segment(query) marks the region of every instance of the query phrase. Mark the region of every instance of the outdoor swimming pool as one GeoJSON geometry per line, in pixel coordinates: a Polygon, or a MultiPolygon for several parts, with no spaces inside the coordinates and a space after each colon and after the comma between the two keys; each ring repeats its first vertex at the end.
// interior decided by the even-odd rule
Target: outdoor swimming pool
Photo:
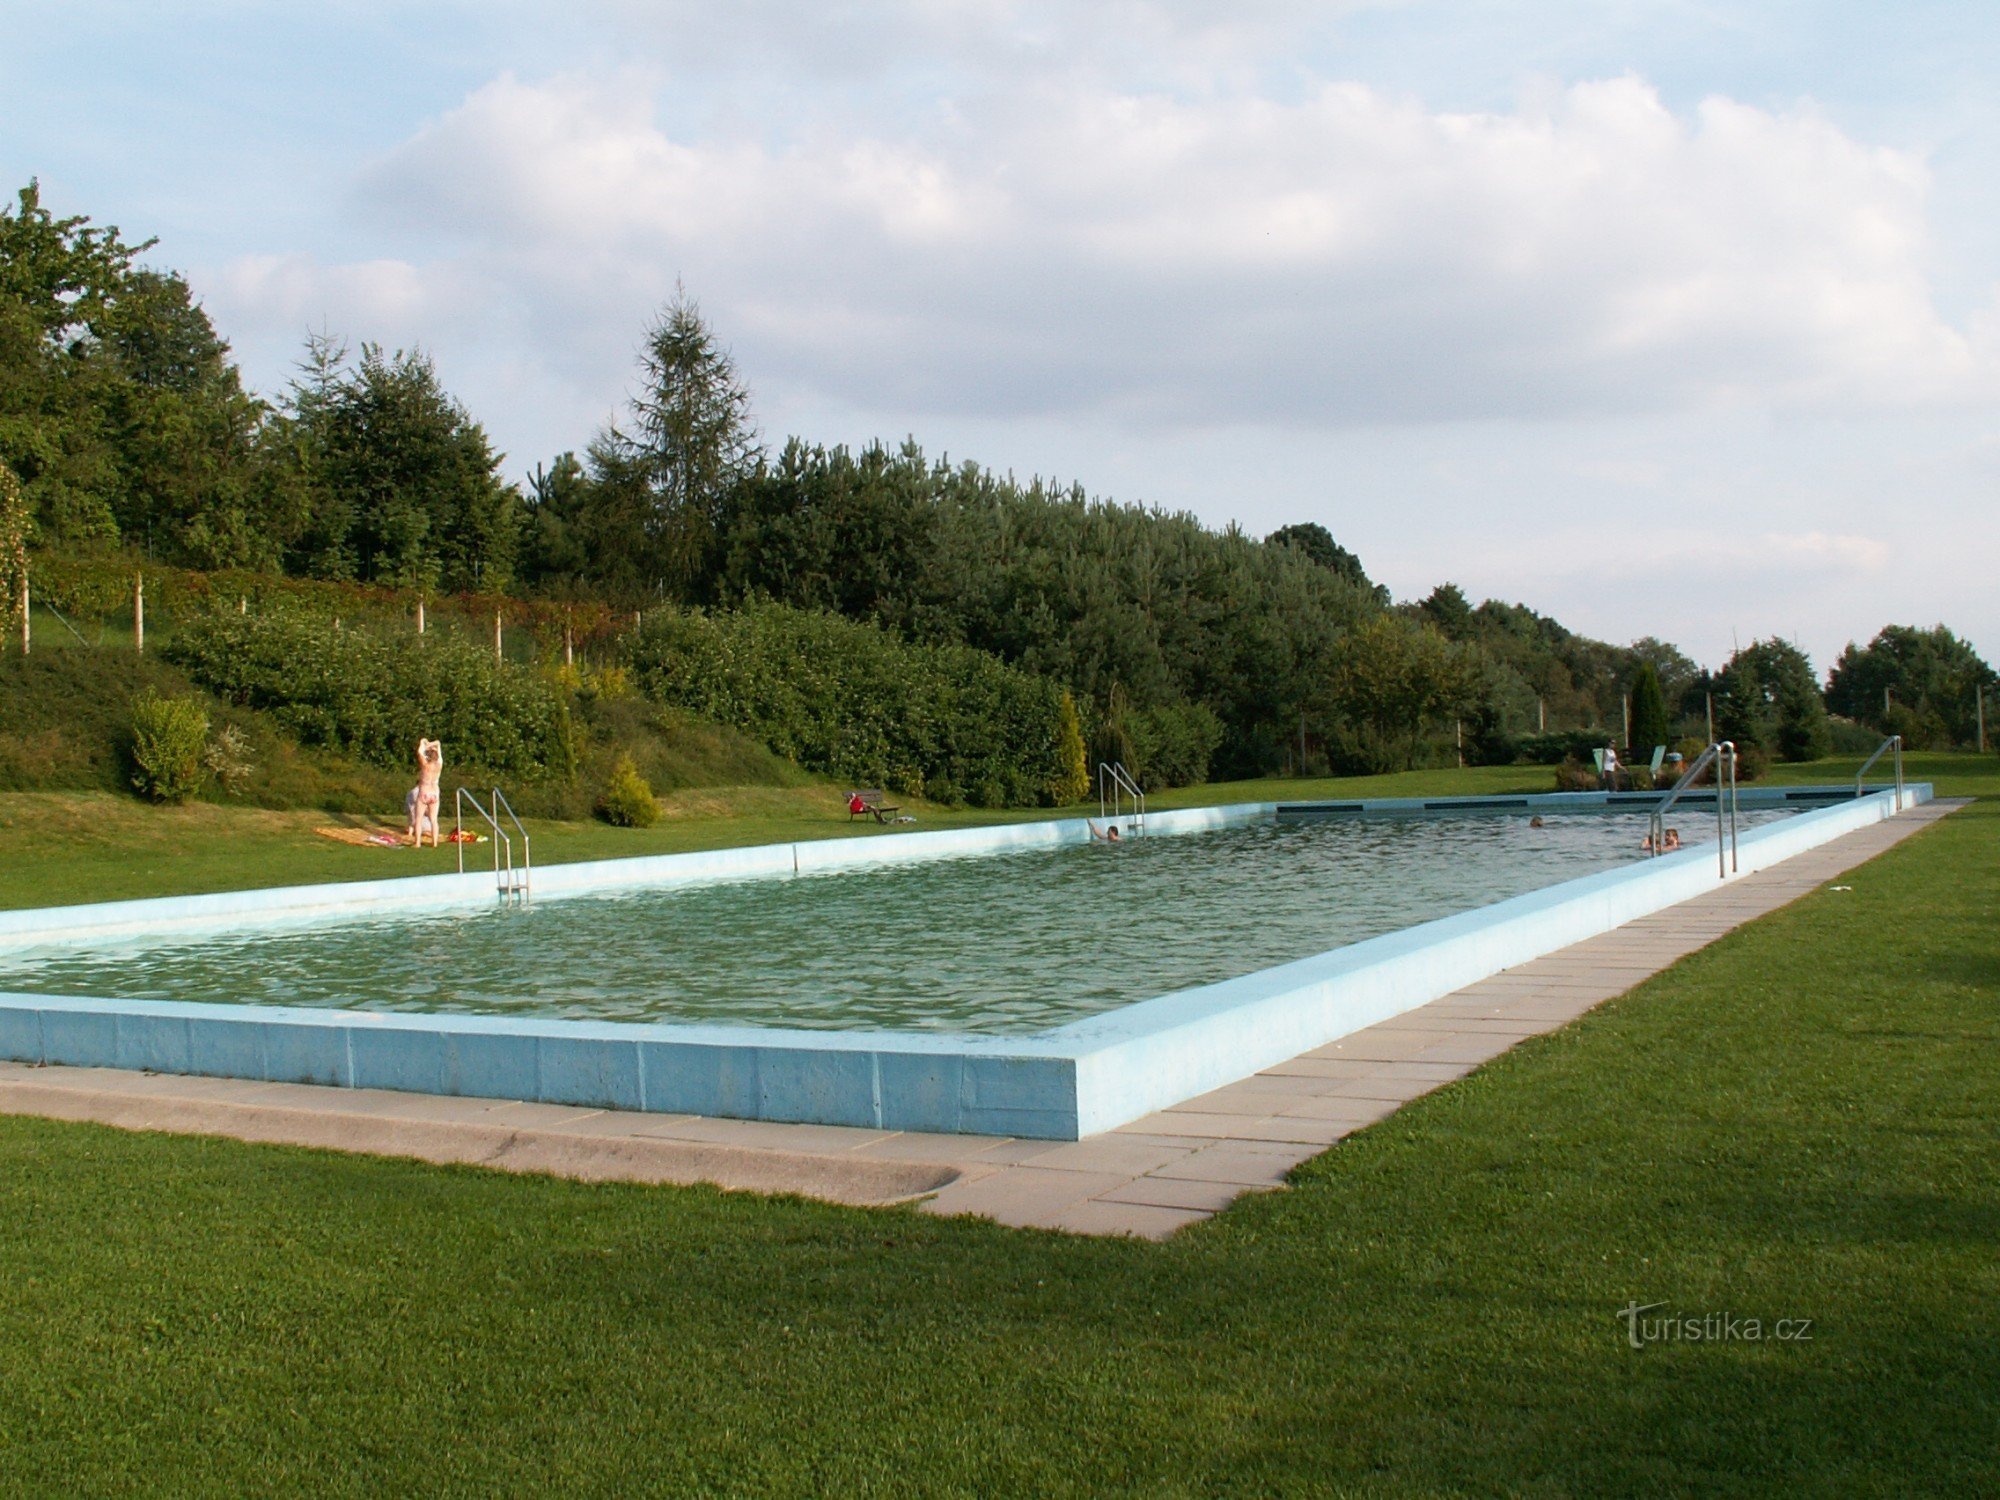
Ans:
{"type": "Polygon", "coordinates": [[[1091,846],[1081,818],[848,838],[537,868],[527,909],[501,906],[492,870],[0,913],[0,1057],[14,1060],[765,1120],[1073,1140],[1126,1123],[1889,817],[1930,797],[1922,783],[1900,789],[1758,788],[1744,791],[1740,861],[1709,842],[1715,811],[1684,804],[1684,851],[1640,858],[1646,795],[1589,793],[1222,806],[1152,814],[1147,837],[1114,849],[1091,846]]]}
{"type": "MultiPolygon", "coordinates": [[[[775,878],[348,921],[298,930],[218,935],[135,949],[0,953],[0,991],[190,1001],[577,1019],[1028,1036],[1165,993],[1210,984],[1639,860],[1647,819],[1636,812],[1553,818],[1536,828],[1526,814],[1252,824],[1108,845],[1082,844],[775,878]]],[[[1788,815],[1780,808],[1744,812],[1744,828],[1788,815]]]]}

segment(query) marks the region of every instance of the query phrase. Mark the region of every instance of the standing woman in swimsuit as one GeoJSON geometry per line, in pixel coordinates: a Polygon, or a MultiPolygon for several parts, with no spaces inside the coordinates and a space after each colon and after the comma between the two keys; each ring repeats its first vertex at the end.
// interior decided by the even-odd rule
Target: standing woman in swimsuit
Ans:
{"type": "Polygon", "coordinates": [[[408,795],[409,833],[414,845],[420,847],[425,825],[428,821],[434,848],[440,844],[439,813],[441,798],[440,783],[442,767],[442,742],[421,738],[417,746],[418,782],[408,795]]]}

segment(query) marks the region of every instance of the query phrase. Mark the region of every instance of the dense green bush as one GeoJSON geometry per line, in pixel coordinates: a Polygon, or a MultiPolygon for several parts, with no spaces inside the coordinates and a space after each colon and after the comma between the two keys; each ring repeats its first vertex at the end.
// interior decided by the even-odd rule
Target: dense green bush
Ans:
{"type": "Polygon", "coordinates": [[[489,651],[441,633],[421,637],[341,628],[309,618],[223,612],[193,619],[182,627],[165,652],[198,682],[226,699],[268,712],[307,744],[329,747],[385,767],[409,763],[419,737],[440,738],[454,763],[533,778],[566,777],[575,770],[575,748],[567,704],[532,671],[497,663],[489,651]]]}
{"type": "Polygon", "coordinates": [[[1136,773],[1143,788],[1148,792],[1207,781],[1212,757],[1224,738],[1224,724],[1205,703],[1179,702],[1136,711],[1130,715],[1129,733],[1137,759],[1136,773]]]}
{"type": "Polygon", "coordinates": [[[621,754],[596,805],[597,816],[614,826],[644,828],[654,825],[660,818],[660,808],[651,787],[638,771],[630,755],[621,754]]]}
{"type": "Polygon", "coordinates": [[[146,689],[132,703],[130,752],[133,764],[132,785],[149,799],[167,804],[189,801],[200,789],[207,773],[208,715],[193,696],[164,696],[146,689]]]}
{"type": "Polygon", "coordinates": [[[1055,685],[968,647],[910,645],[884,630],[821,612],[757,603],[737,612],[649,611],[644,629],[626,640],[627,660],[640,687],[653,699],[748,731],[800,765],[864,785],[878,785],[943,801],[1017,806],[1052,802],[1071,788],[1075,768],[1062,763],[1061,692],[1055,685]]]}

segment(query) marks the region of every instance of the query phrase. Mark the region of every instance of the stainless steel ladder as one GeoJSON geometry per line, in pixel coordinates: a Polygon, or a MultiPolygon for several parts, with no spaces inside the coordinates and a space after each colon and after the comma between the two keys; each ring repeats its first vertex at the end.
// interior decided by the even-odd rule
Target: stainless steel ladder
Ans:
{"type": "Polygon", "coordinates": [[[1112,822],[1126,815],[1124,808],[1127,802],[1131,803],[1132,832],[1143,835],[1145,831],[1146,796],[1120,762],[1101,763],[1098,768],[1098,782],[1100,817],[1112,822]]]}
{"type": "Polygon", "coordinates": [[[459,873],[464,873],[463,810],[468,802],[492,831],[494,846],[494,869],[497,891],[502,901],[524,901],[530,896],[532,865],[529,835],[499,788],[491,788],[488,804],[482,805],[475,793],[461,786],[455,796],[455,844],[457,848],[459,873]],[[513,839],[501,825],[498,817],[503,812],[520,837],[521,857],[519,865],[515,863],[513,839]]]}
{"type": "Polygon", "coordinates": [[[1863,764],[1856,776],[1855,794],[1857,798],[1865,794],[1865,779],[1868,772],[1883,755],[1893,749],[1895,781],[1894,788],[1895,792],[1894,809],[1899,813],[1903,810],[1905,798],[1905,787],[1903,763],[1903,740],[1901,735],[1890,735],[1863,764]]]}
{"type": "Polygon", "coordinates": [[[1710,765],[1716,767],[1716,807],[1719,878],[1725,878],[1738,869],[1738,802],[1737,749],[1732,741],[1718,741],[1708,746],[1655,807],[1650,816],[1648,848],[1654,857],[1664,853],[1665,816],[1710,765]]]}

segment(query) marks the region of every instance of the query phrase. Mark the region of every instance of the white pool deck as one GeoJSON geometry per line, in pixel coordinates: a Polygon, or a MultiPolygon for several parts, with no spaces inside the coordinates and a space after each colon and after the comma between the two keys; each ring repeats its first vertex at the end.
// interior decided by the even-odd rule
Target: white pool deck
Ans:
{"type": "Polygon", "coordinates": [[[1966,804],[1941,799],[1916,806],[1581,942],[1525,963],[1116,1129],[1065,1142],[740,1120],[366,1089],[0,1062],[0,1112],[422,1159],[599,1180],[716,1185],[728,1189],[802,1194],[848,1204],[879,1205],[918,1200],[925,1213],[984,1216],[1014,1226],[1159,1239],[1219,1212],[1244,1193],[1281,1188],[1292,1168],[1532,1036],[1558,1029],[1737,927],[1805,895],[1966,804]]]}

